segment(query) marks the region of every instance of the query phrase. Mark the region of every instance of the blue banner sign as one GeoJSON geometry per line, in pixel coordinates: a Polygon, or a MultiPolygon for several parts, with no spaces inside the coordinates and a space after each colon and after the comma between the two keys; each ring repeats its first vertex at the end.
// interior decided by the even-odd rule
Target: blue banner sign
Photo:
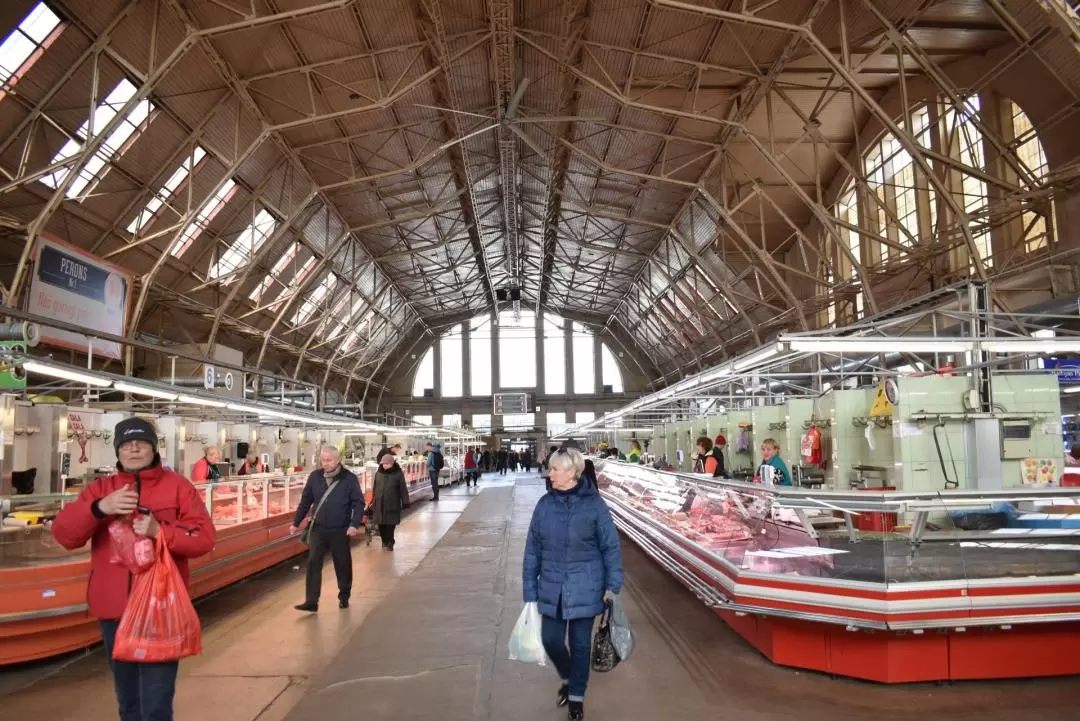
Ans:
{"type": "Polygon", "coordinates": [[[1049,370],[1057,370],[1060,384],[1073,384],[1080,383],[1080,360],[1076,359],[1044,359],[1043,362],[1045,368],[1049,370]]]}
{"type": "Polygon", "coordinates": [[[56,246],[44,245],[41,250],[39,270],[39,276],[43,282],[63,289],[87,299],[102,303],[106,303],[106,290],[113,278],[112,284],[118,284],[116,288],[109,288],[110,293],[118,293],[122,299],[124,292],[124,280],[100,267],[88,263],[78,256],[63,251],[56,246]]]}

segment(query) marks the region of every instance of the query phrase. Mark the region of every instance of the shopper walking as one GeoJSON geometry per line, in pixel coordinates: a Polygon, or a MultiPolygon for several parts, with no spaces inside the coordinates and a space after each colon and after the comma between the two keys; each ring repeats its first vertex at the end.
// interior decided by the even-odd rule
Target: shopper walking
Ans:
{"type": "Polygon", "coordinates": [[[569,720],[584,718],[583,704],[589,676],[592,634],[595,617],[603,613],[606,599],[622,590],[623,573],[619,538],[610,511],[599,495],[594,481],[585,474],[586,460],[579,450],[564,447],[553,454],[548,462],[550,490],[537,504],[530,523],[523,563],[523,594],[525,603],[536,602],[542,617],[541,634],[544,647],[562,681],[556,700],[559,707],[569,703],[569,720]]]}
{"type": "Polygon", "coordinates": [[[339,450],[334,446],[325,444],[320,451],[320,467],[312,472],[307,479],[293,523],[288,531],[294,535],[309,511],[314,507],[308,539],[309,551],[306,578],[306,600],[294,608],[307,612],[317,612],[322,582],[322,570],[327,550],[331,554],[339,590],[339,608],[348,608],[353,578],[350,538],[358,535],[365,509],[363,493],[356,475],[341,465],[339,450]]]}
{"type": "Polygon", "coordinates": [[[508,467],[508,462],[509,456],[506,449],[500,449],[497,453],[497,469],[500,475],[505,475],[508,467]]]}
{"type": "Polygon", "coordinates": [[[409,507],[409,492],[405,475],[392,453],[385,453],[380,460],[380,466],[375,475],[372,494],[372,520],[378,527],[384,550],[394,551],[396,526],[401,522],[402,510],[409,507]]]}
{"type": "Polygon", "coordinates": [[[467,488],[470,484],[475,484],[477,475],[477,460],[478,456],[475,447],[470,446],[467,450],[464,459],[464,474],[467,488]]]}
{"type": "Polygon", "coordinates": [[[81,492],[77,500],[67,503],[57,515],[52,525],[53,536],[66,549],[75,550],[91,542],[90,572],[87,593],[90,615],[98,619],[114,683],[121,721],[172,721],[178,662],[138,663],[112,660],[116,632],[127,603],[133,576],[125,567],[111,563],[113,547],[108,527],[113,520],[135,515],[132,526],[137,535],[152,538],[162,538],[185,582],[189,581],[188,560],[211,551],[215,543],[215,528],[197,491],[188,479],[162,467],[156,430],[147,420],[129,417],[115,426],[113,440],[118,459],[117,473],[95,480],[81,492]]]}
{"type": "Polygon", "coordinates": [[[540,477],[545,480],[547,486],[547,490],[551,490],[549,478],[549,464],[551,457],[555,454],[558,449],[554,445],[549,448],[548,454],[539,462],[539,469],[540,477]]]}
{"type": "Polygon", "coordinates": [[[444,459],[441,452],[441,445],[437,443],[429,443],[426,444],[426,454],[430,481],[433,495],[430,500],[437,502],[439,500],[441,471],[445,463],[444,459]]]}

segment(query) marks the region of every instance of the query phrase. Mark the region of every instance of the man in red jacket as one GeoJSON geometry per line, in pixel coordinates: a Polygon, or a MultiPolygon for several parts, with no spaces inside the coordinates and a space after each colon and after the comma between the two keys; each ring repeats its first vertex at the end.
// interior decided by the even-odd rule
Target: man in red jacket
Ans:
{"type": "Polygon", "coordinates": [[[132,574],[124,567],[110,563],[112,549],[108,525],[113,519],[140,512],[132,524],[136,534],[151,538],[162,537],[186,583],[189,579],[188,560],[209,552],[215,544],[215,529],[204,505],[193,485],[181,475],[163,469],[157,449],[157,433],[150,423],[140,418],[128,418],[116,425],[114,433],[118,472],[110,476],[97,479],[82,492],[76,501],[66,504],[52,523],[52,534],[64,548],[77,549],[91,541],[91,569],[87,595],[90,612],[99,622],[113,675],[121,721],[171,721],[178,662],[158,663],[132,663],[112,660],[112,650],[119,621],[125,609],[132,584],[132,574]]]}

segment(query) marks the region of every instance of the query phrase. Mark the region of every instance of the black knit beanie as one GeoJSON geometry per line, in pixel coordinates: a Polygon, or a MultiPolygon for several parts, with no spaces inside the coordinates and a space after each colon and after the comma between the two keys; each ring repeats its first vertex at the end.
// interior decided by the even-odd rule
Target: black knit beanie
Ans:
{"type": "Polygon", "coordinates": [[[123,420],[115,426],[113,442],[114,448],[117,452],[121,444],[134,440],[141,440],[149,442],[156,452],[158,445],[158,435],[155,429],[148,421],[137,417],[123,420]]]}

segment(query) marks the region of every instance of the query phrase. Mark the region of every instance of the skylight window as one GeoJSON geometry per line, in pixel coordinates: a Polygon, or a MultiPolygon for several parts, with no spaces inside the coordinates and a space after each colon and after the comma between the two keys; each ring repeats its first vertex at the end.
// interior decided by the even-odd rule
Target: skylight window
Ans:
{"type": "Polygon", "coordinates": [[[173,196],[183,182],[207,154],[203,148],[196,146],[193,152],[154,195],[126,229],[130,234],[136,234],[152,221],[158,212],[173,196]]]}
{"type": "Polygon", "coordinates": [[[307,322],[322,301],[335,287],[338,280],[336,274],[330,273],[324,280],[304,301],[292,319],[292,325],[297,326],[302,325],[307,322]]]}
{"type": "Polygon", "coordinates": [[[204,203],[194,218],[184,229],[171,250],[171,255],[176,258],[180,258],[229,201],[235,192],[237,186],[230,177],[214,195],[204,203]]]}
{"type": "Polygon", "coordinates": [[[263,278],[250,295],[249,298],[253,303],[258,304],[263,295],[270,287],[276,279],[280,278],[281,275],[298,254],[300,246],[298,243],[293,243],[283,256],[276,262],[268,275],[263,278]]]}
{"type": "MultiPolygon", "coordinates": [[[[155,108],[148,100],[142,100],[132,110],[86,163],[75,180],[70,183],[66,193],[67,198],[78,198],[107,171],[109,161],[114,154],[123,150],[148,119],[155,108]]],[[[97,132],[111,122],[123,107],[135,95],[137,88],[124,78],[93,112],[93,129],[97,132]]],[[[89,118],[78,130],[75,137],[69,140],[53,158],[50,164],[55,164],[71,158],[78,154],[87,140],[90,127],[89,118]]],[[[67,178],[71,168],[62,168],[42,178],[42,183],[56,190],[67,178]]]]}
{"type": "MultiPolygon", "coordinates": [[[[249,262],[252,256],[272,234],[278,225],[278,220],[263,208],[256,216],[252,224],[247,227],[211,268],[209,272],[209,279],[219,279],[231,273],[249,262]]],[[[223,282],[227,284],[233,281],[236,277],[228,277],[223,282]]]]}
{"type": "Polygon", "coordinates": [[[334,319],[338,318],[345,309],[351,299],[354,300],[354,306],[348,311],[350,316],[355,313],[359,304],[359,299],[346,289],[341,295],[335,303],[330,311],[320,323],[315,333],[323,336],[324,340],[331,338],[339,333],[343,325],[343,322],[339,322],[337,327],[331,335],[326,333],[332,326],[334,319]]]}
{"type": "Polygon", "coordinates": [[[339,351],[340,354],[344,354],[352,350],[360,338],[362,333],[366,330],[370,319],[370,314],[365,318],[344,338],[339,351]]]}
{"type": "Polygon", "coordinates": [[[39,2],[11,33],[4,40],[0,47],[0,101],[16,85],[61,33],[63,28],[59,17],[53,13],[45,3],[39,2]]]}
{"type": "Polygon", "coordinates": [[[345,332],[367,306],[366,302],[360,295],[345,294],[331,313],[331,317],[339,319],[330,333],[325,336],[325,340],[329,340],[338,336],[345,332]],[[343,301],[351,299],[352,301],[347,313],[343,316],[340,315],[346,305],[343,301]]]}

